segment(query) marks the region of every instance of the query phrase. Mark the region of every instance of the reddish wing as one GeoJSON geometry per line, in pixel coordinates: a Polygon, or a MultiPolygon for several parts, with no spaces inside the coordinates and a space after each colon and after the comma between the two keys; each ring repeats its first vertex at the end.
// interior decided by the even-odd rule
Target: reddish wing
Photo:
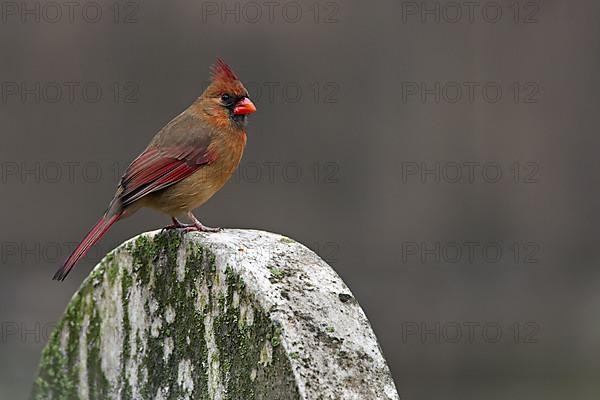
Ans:
{"type": "Polygon", "coordinates": [[[206,148],[180,147],[163,150],[155,148],[150,148],[143,152],[128,168],[121,181],[121,191],[117,198],[122,202],[116,211],[111,207],[90,231],[76,249],[66,261],[62,268],[57,271],[53,279],[64,280],[75,265],[100,238],[107,232],[114,223],[120,219],[123,213],[123,208],[151,192],[163,189],[183,179],[192,174],[204,165],[214,160],[206,148]]]}
{"type": "Polygon", "coordinates": [[[168,187],[190,176],[200,168],[214,160],[207,148],[177,147],[168,149],[149,148],[131,163],[121,181],[122,192],[119,196],[124,207],[133,203],[148,194],[168,187]]]}
{"type": "Polygon", "coordinates": [[[55,274],[54,279],[64,280],[68,274],[76,264],[87,252],[110,228],[124,213],[124,208],[148,194],[168,187],[186,178],[207,164],[215,160],[215,154],[209,151],[210,139],[209,134],[203,134],[205,128],[188,114],[182,114],[172,122],[156,136],[153,144],[131,163],[121,180],[117,194],[106,213],[90,231],[67,260],[61,269],[55,274]],[[177,144],[173,146],[165,146],[162,135],[168,135],[168,140],[177,144]],[[195,132],[196,136],[189,140],[189,131],[195,132]]]}

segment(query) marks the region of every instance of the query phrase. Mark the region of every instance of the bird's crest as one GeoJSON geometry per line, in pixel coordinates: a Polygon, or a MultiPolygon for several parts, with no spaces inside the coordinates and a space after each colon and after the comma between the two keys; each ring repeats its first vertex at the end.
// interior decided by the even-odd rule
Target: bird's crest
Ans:
{"type": "Polygon", "coordinates": [[[233,80],[237,82],[238,78],[229,66],[222,59],[218,58],[215,64],[211,68],[211,77],[213,81],[226,81],[233,80]]]}

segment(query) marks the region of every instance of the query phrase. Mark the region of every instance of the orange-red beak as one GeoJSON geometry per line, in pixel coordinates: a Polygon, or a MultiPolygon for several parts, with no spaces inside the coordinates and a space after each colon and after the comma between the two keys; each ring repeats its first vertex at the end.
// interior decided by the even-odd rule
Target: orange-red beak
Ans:
{"type": "Polygon", "coordinates": [[[237,115],[245,115],[253,113],[257,111],[256,107],[255,106],[252,101],[248,98],[243,99],[237,103],[234,109],[234,114],[237,115]]]}

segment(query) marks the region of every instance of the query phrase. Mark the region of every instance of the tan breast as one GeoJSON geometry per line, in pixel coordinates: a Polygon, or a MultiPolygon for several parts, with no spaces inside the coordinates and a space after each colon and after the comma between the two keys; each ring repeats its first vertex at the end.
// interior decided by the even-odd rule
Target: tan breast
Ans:
{"type": "Polygon", "coordinates": [[[216,154],[216,160],[209,164],[202,167],[191,176],[159,192],[149,195],[144,205],[158,210],[172,216],[184,214],[200,206],[210,199],[217,191],[221,189],[234,173],[240,163],[246,143],[246,132],[225,132],[217,136],[208,148],[210,152],[216,154]]]}

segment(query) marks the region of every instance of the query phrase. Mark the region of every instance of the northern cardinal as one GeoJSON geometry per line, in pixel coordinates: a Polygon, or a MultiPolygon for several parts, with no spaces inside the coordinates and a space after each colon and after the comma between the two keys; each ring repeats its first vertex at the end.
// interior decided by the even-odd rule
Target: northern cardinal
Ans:
{"type": "Polygon", "coordinates": [[[206,227],[193,215],[192,210],[203,204],[221,188],[231,176],[239,164],[245,147],[247,115],[255,112],[256,108],[249,98],[248,92],[228,65],[219,59],[212,67],[211,82],[202,95],[188,108],[159,131],[148,146],[129,166],[120,181],[115,195],[103,217],[97,222],[54,276],[55,280],[64,280],[75,265],[110,228],[117,221],[131,215],[143,207],[150,207],[171,216],[173,224],[167,227],[212,232],[220,229],[206,227]],[[176,217],[186,214],[193,224],[184,225],[176,217]]]}

